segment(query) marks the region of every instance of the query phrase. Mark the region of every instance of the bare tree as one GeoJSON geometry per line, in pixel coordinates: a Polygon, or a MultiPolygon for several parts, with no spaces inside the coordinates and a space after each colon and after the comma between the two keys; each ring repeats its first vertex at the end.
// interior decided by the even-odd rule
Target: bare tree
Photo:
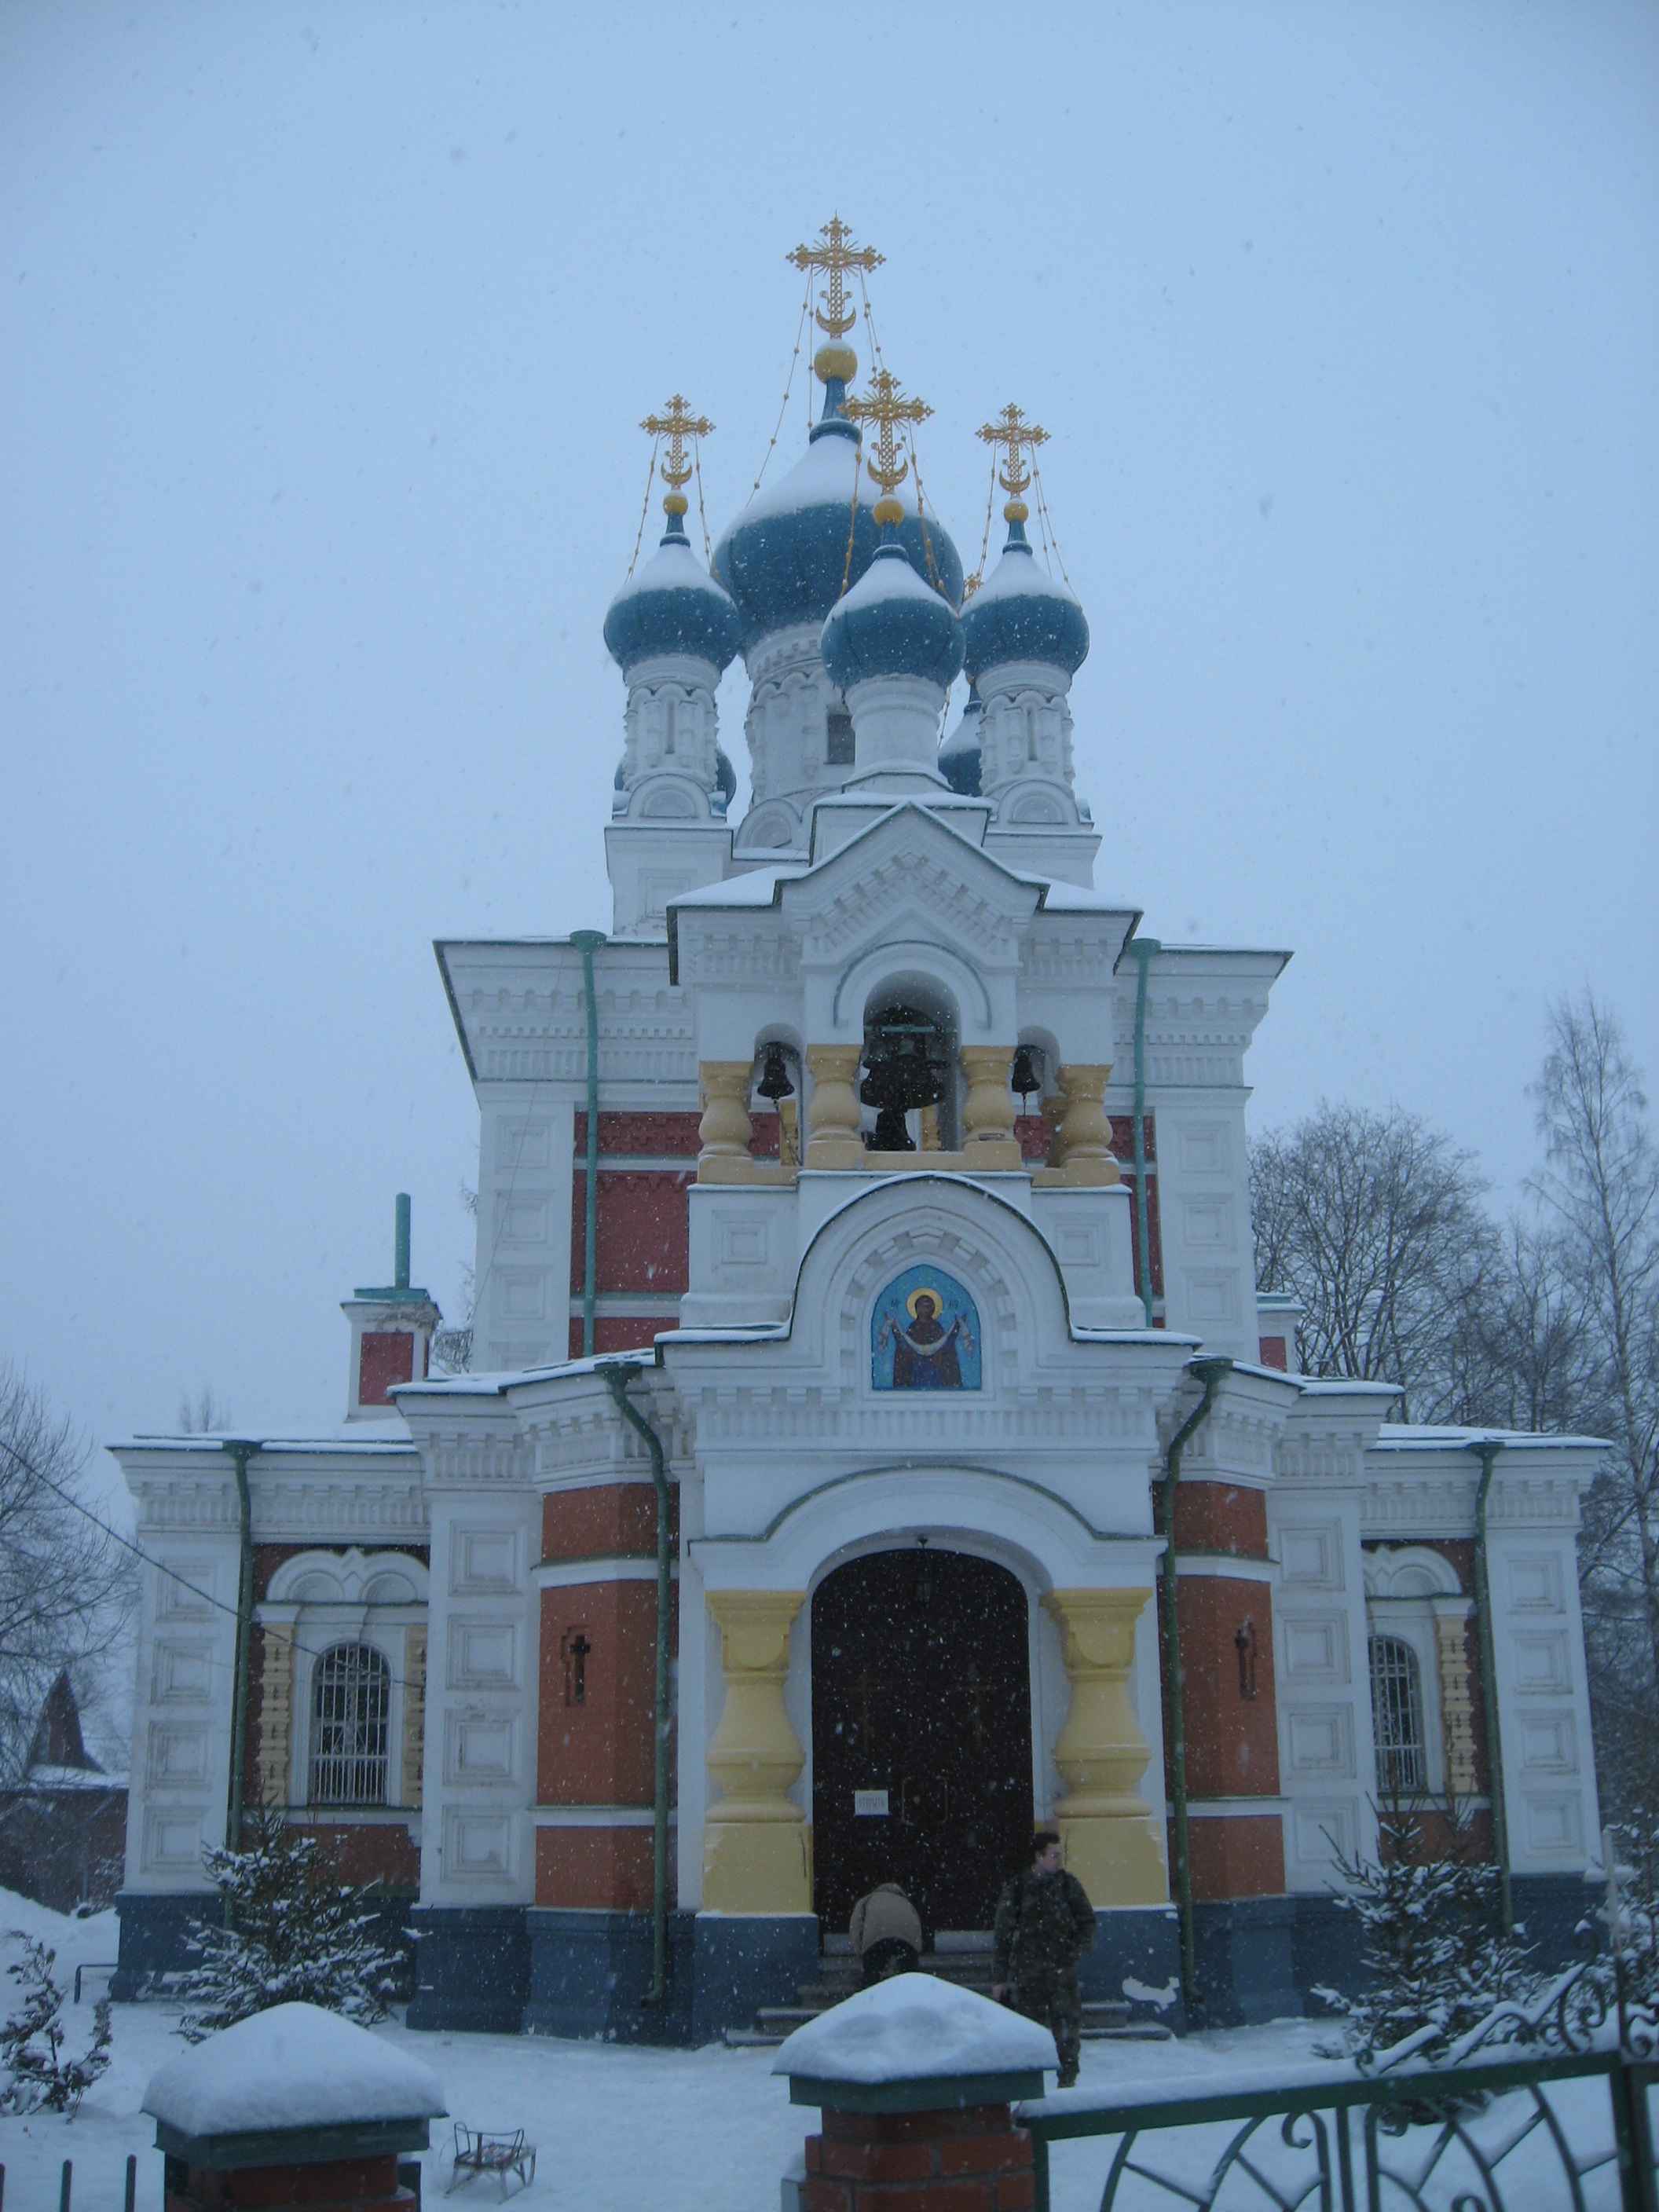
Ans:
{"type": "Polygon", "coordinates": [[[1473,1158],[1417,1115],[1394,1106],[1385,1114],[1326,1103],[1289,1133],[1270,1132],[1251,1146],[1250,1165],[1258,1288],[1294,1292],[1303,1304],[1299,1345],[1303,1366],[1310,1374],[1399,1383],[1404,1391],[1400,1417],[1413,1420],[1458,1418],[1466,1411],[1478,1373],[1478,1310],[1499,1241],[1482,1204],[1486,1185],[1473,1158]]]}
{"type": "Polygon", "coordinates": [[[131,1587],[125,1556],[86,1505],[82,1492],[88,1453],[67,1419],[54,1420],[43,1395],[8,1363],[0,1360],[0,1786],[14,1784],[21,1775],[43,1700],[59,1672],[105,1649],[119,1627],[131,1587]]]}
{"type": "MultiPolygon", "coordinates": [[[[464,1269],[462,1294],[465,1317],[458,1324],[439,1328],[432,1341],[432,1364],[440,1373],[458,1374],[470,1370],[472,1358],[476,1297],[475,1267],[470,1261],[464,1269]]],[[[459,1187],[459,1196],[465,1212],[476,1218],[478,1204],[478,1191],[464,1181],[459,1187]]]]}
{"type": "Polygon", "coordinates": [[[181,1390],[178,1418],[180,1433],[184,1435],[225,1433],[232,1427],[234,1417],[227,1403],[216,1397],[210,1385],[204,1383],[193,1402],[187,1389],[181,1390]]]}
{"type": "Polygon", "coordinates": [[[1659,1161],[1641,1078],[1628,1055],[1617,1018],[1588,990],[1551,1008],[1548,1051],[1534,1094],[1547,1163],[1534,1188],[1561,1242],[1566,1272],[1585,1313],[1594,1369],[1582,1424],[1612,1443],[1606,1471],[1586,1502],[1580,1559],[1588,1641],[1613,1793],[1628,1810],[1659,1799],[1659,1734],[1653,1711],[1659,1691],[1659,1161]]]}

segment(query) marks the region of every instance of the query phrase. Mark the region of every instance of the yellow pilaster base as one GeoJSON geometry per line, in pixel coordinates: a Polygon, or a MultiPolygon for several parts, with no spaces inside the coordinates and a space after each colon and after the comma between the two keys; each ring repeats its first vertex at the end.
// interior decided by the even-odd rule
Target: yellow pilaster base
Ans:
{"type": "Polygon", "coordinates": [[[1042,1601],[1060,1631],[1065,1663],[1073,1690],[1070,1708],[1054,1751],[1055,1763],[1069,1790],[1055,1810],[1067,1869],[1079,1878],[1097,1907],[1162,1904],[1169,1898],[1168,1877],[1152,1808],[1136,1790],[1152,1754],[1129,1699],[1128,1682],[1133,1662],[1136,1620],[1152,1596],[1150,1589],[1051,1591],[1042,1601]]]}
{"type": "Polygon", "coordinates": [[[720,1795],[705,1818],[703,1902],[707,1910],[750,1913],[809,1912],[812,1907],[811,1829],[787,1793],[803,1769],[805,1759],[786,1710],[783,1692],[788,1668],[790,1630],[805,1593],[713,1591],[708,1596],[708,1609],[720,1629],[726,1706],[705,1758],[708,1773],[720,1795]]]}

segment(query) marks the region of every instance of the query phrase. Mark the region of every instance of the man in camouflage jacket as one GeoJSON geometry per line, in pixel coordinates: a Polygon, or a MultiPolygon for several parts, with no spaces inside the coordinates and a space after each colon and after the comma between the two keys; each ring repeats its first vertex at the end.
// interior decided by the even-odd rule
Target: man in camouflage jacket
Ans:
{"type": "Polygon", "coordinates": [[[1035,1835],[1027,1867],[1005,1887],[994,1919],[994,1995],[1010,1998],[1016,2009],[1049,2027],[1054,2038],[1060,2061],[1059,2087],[1071,2087],[1078,2077],[1082,2014],[1078,1966],[1094,1942],[1094,1910],[1079,1881],[1063,1869],[1060,1839],[1051,1831],[1035,1835]]]}

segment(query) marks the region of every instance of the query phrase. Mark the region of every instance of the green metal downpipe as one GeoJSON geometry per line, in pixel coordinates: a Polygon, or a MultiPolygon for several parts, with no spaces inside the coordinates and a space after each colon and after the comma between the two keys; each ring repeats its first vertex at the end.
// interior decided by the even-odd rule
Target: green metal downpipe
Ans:
{"type": "Polygon", "coordinates": [[[657,1587],[653,1826],[653,1979],[645,2003],[658,2008],[665,2002],[667,1992],[667,1928],[670,1697],[670,1645],[672,1622],[671,1536],[669,1495],[662,1440],[627,1395],[629,1382],[643,1370],[637,1364],[617,1362],[599,1367],[622,1416],[644,1440],[649,1454],[657,1505],[657,1587]]]}
{"type": "Polygon", "coordinates": [[[1135,1212],[1136,1261],[1146,1328],[1153,1327],[1154,1300],[1150,1264],[1149,1221],[1145,1143],[1146,1097],[1146,1033],[1148,992],[1148,966],[1150,958],[1163,950],[1158,939],[1136,937],[1129,947],[1136,959],[1138,968],[1133,1049],[1134,1101],[1133,1144],[1136,1189],[1135,1212]]]}
{"type": "Polygon", "coordinates": [[[1170,1760],[1173,1785],[1174,1847],[1180,1930],[1183,1997],[1190,2011],[1198,2008],[1194,1911],[1191,1876],[1176,1537],[1176,1501],[1182,1455],[1188,1442],[1211,1413],[1218,1386],[1234,1365],[1231,1358],[1218,1358],[1193,1361],[1187,1370],[1202,1385],[1202,1400],[1182,1425],[1169,1445],[1162,1498],[1162,1532],[1165,1537],[1162,1576],[1170,1723],[1170,1760]]]}
{"type": "Polygon", "coordinates": [[[1474,1592],[1494,1855],[1499,1871],[1502,1929],[1506,1937],[1514,1934],[1514,1917],[1499,1717],[1498,1703],[1487,1550],[1487,1512],[1493,1470],[1503,1445],[1484,1439],[1466,1447],[1482,1462],[1475,1501],[1474,1592]]]}
{"type": "Polygon", "coordinates": [[[594,1351],[597,1269],[599,1119],[599,1030],[593,963],[594,951],[607,941],[604,933],[591,931],[573,932],[569,942],[582,956],[586,1018],[586,1126],[584,1290],[583,1294],[583,1358],[592,1357],[594,1351]]]}
{"type": "Polygon", "coordinates": [[[248,1460],[260,1448],[256,1442],[227,1439],[220,1448],[233,1459],[238,1498],[240,1559],[234,1680],[233,1729],[226,1848],[235,1852],[241,1850],[246,1788],[246,1744],[251,1658],[253,1572],[250,1492],[246,1471],[248,1460]]]}

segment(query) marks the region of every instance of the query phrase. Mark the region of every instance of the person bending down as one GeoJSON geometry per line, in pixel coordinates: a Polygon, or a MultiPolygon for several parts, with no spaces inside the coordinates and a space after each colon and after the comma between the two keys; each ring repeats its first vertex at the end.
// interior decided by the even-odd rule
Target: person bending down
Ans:
{"type": "Polygon", "coordinates": [[[913,1971],[919,1963],[923,1938],[921,1920],[914,1906],[899,1886],[887,1882],[858,1900],[848,1927],[854,1949],[862,1966],[861,1987],[867,1988],[896,1972],[913,1971]]]}
{"type": "Polygon", "coordinates": [[[1095,1940],[1094,1908],[1080,1881],[1063,1868],[1061,1838],[1047,1829],[1033,1836],[1027,1866],[1006,1884],[996,1911],[994,1934],[994,1996],[1051,2029],[1059,2055],[1058,2087],[1074,2085],[1079,2070],[1082,2014],[1078,1966],[1095,1940]]]}

